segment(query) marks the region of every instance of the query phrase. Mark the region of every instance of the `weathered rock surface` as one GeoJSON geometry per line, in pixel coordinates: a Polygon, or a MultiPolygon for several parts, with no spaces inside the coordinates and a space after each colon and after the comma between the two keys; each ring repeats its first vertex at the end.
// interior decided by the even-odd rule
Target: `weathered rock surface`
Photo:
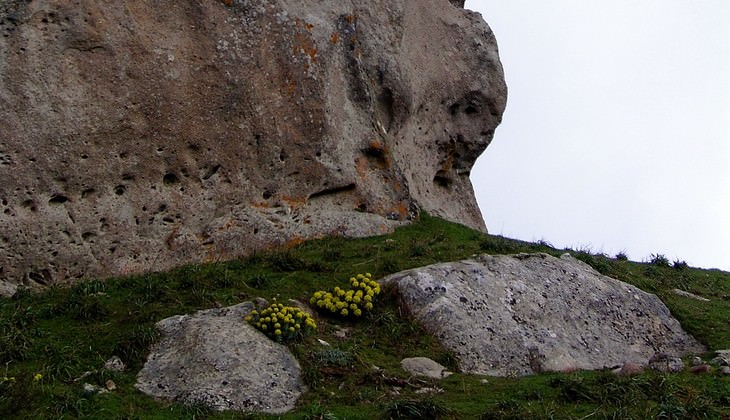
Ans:
{"type": "Polygon", "coordinates": [[[300,377],[300,367],[297,361],[284,345],[275,343],[245,322],[244,318],[254,307],[253,303],[247,302],[231,307],[201,311],[194,314],[170,317],[157,323],[157,327],[162,331],[163,337],[153,348],[143,368],[138,374],[136,387],[143,392],[155,397],[187,403],[201,403],[217,410],[240,410],[271,413],[280,413],[292,409],[305,387],[300,377]]]}
{"type": "Polygon", "coordinates": [[[447,0],[327,0],[306,2],[290,0],[133,0],[121,2],[43,0],[39,1],[10,0],[0,3],[0,221],[0,278],[14,284],[45,285],[87,276],[104,276],[163,269],[182,263],[232,258],[259,249],[328,234],[355,236],[379,234],[411,219],[418,205],[436,215],[484,230],[469,178],[471,166],[490,141],[505,107],[506,89],[493,33],[478,14],[456,7],[447,0]]]}
{"type": "Polygon", "coordinates": [[[514,256],[480,256],[472,260],[432,265],[395,274],[381,281],[396,285],[405,308],[455,354],[463,372],[500,376],[529,374],[544,371],[566,371],[578,369],[599,369],[623,365],[627,362],[645,365],[656,352],[677,355],[702,352],[703,348],[696,340],[684,332],[665,306],[656,296],[614,279],[601,275],[587,265],[568,255],[558,258],[543,254],[521,254],[514,256]]]}
{"type": "Polygon", "coordinates": [[[452,373],[442,365],[429,358],[423,357],[412,357],[410,358],[406,358],[401,361],[401,367],[412,375],[425,377],[433,379],[442,379],[451,375],[452,373]]]}

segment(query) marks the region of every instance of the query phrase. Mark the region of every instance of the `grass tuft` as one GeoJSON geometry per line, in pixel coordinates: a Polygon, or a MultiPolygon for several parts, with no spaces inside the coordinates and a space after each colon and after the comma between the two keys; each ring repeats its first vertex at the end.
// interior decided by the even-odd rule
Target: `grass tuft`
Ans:
{"type": "MultiPolygon", "coordinates": [[[[268,300],[308,302],[315,290],[331,290],[356,272],[371,272],[375,280],[398,271],[435,263],[469,258],[476,253],[513,254],[524,252],[543,252],[556,256],[563,254],[545,241],[530,243],[482,233],[423,214],[418,221],[387,235],[356,239],[328,238],[303,243],[290,249],[258,253],[237,261],[185,266],[165,272],[102,280],[92,278],[71,287],[51,287],[38,294],[24,288],[11,299],[0,299],[0,418],[212,418],[300,419],[445,418],[449,419],[566,418],[730,418],[730,378],[714,373],[703,375],[646,373],[632,377],[618,377],[606,372],[545,373],[523,378],[488,378],[458,373],[458,361],[401,308],[396,294],[385,286],[373,311],[356,320],[319,314],[316,334],[286,344],[301,364],[303,381],[309,387],[292,413],[274,416],[211,412],[203,406],[186,407],[174,402],[161,402],[140,393],[134,387],[136,376],[159,333],[153,325],[163,318],[262,297],[268,300]],[[440,381],[412,378],[399,367],[403,357],[428,356],[456,373],[440,381]],[[113,380],[118,389],[102,395],[83,393],[83,382],[103,386],[107,380],[113,380]],[[105,372],[102,364],[112,356],[119,356],[128,367],[124,372],[105,372]],[[42,375],[42,381],[32,380],[37,373],[42,375]]],[[[679,259],[672,264],[660,254],[643,263],[629,261],[625,254],[612,258],[583,249],[572,254],[598,271],[659,295],[685,329],[712,350],[730,348],[730,273],[692,268],[679,259]],[[674,287],[708,298],[710,302],[700,302],[673,294],[674,287]]]]}

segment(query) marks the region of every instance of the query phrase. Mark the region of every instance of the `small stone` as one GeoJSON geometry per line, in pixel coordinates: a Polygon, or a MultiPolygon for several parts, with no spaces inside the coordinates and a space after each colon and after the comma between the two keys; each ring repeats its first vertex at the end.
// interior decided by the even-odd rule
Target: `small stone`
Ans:
{"type": "Polygon", "coordinates": [[[719,372],[723,375],[730,375],[730,366],[722,366],[719,370],[719,372]]]}
{"type": "Polygon", "coordinates": [[[87,383],[83,383],[83,391],[89,394],[95,394],[93,393],[99,394],[108,392],[107,390],[101,387],[87,383]]]}
{"type": "Polygon", "coordinates": [[[350,336],[352,332],[352,328],[346,327],[341,327],[337,326],[335,331],[333,333],[334,336],[340,339],[346,339],[350,336]]]}
{"type": "Polygon", "coordinates": [[[710,364],[717,366],[730,366],[730,359],[718,356],[710,360],[710,364]]]}
{"type": "Polygon", "coordinates": [[[449,376],[453,373],[450,372],[443,366],[429,358],[423,357],[404,358],[401,362],[401,367],[413,375],[418,376],[422,376],[434,379],[441,379],[449,376]]]}
{"type": "Polygon", "coordinates": [[[415,391],[416,394],[433,394],[442,393],[445,391],[441,388],[435,387],[423,387],[425,388],[420,388],[415,391]]]}
{"type": "Polygon", "coordinates": [[[11,297],[16,293],[17,289],[17,285],[0,280],[0,297],[6,297],[10,298],[11,297]]]}
{"type": "Polygon", "coordinates": [[[715,357],[709,362],[713,365],[720,366],[730,366],[730,350],[719,350],[715,352],[715,357]]]}
{"type": "Polygon", "coordinates": [[[672,291],[674,294],[688,298],[704,302],[709,302],[710,300],[706,298],[678,289],[674,288],[672,291]]]}
{"type": "Polygon", "coordinates": [[[707,373],[711,371],[711,367],[707,364],[703,364],[701,365],[691,367],[689,371],[694,374],[703,374],[707,373]]]}
{"type": "Polygon", "coordinates": [[[702,359],[700,357],[696,356],[692,358],[691,363],[692,366],[696,366],[700,365],[704,363],[702,359]]]}
{"type": "Polygon", "coordinates": [[[657,353],[649,360],[648,365],[649,368],[660,372],[669,373],[674,373],[681,372],[684,368],[684,363],[680,357],[673,356],[663,353],[657,353]]]}
{"type": "Polygon", "coordinates": [[[622,376],[630,376],[637,375],[643,373],[644,368],[640,365],[636,363],[630,362],[626,362],[618,371],[617,373],[622,376]]]}
{"type": "Polygon", "coordinates": [[[111,391],[118,389],[114,381],[110,380],[108,380],[105,382],[105,386],[106,390],[111,391]]]}
{"type": "Polygon", "coordinates": [[[321,339],[317,339],[318,343],[323,346],[331,346],[329,345],[331,344],[326,341],[321,339]]]}
{"type": "Polygon", "coordinates": [[[112,356],[111,358],[106,361],[104,365],[104,369],[111,371],[117,372],[121,372],[125,370],[126,366],[121,359],[117,356],[112,356]]]}

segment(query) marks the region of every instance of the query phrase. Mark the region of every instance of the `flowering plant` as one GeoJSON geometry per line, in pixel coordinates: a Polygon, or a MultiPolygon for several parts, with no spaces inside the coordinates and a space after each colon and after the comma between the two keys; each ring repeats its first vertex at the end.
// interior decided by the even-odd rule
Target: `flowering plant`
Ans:
{"type": "Polygon", "coordinates": [[[373,280],[370,273],[359,274],[349,279],[351,288],[345,290],[339,287],[335,287],[331,292],[321,291],[316,291],[310,299],[310,304],[322,311],[328,311],[334,314],[344,317],[352,316],[360,318],[363,314],[372,310],[375,297],[380,294],[381,289],[379,284],[373,280]]]}
{"type": "Polygon", "coordinates": [[[278,303],[274,300],[272,304],[260,311],[254,309],[249,315],[245,317],[245,320],[272,339],[279,342],[287,342],[299,337],[317,328],[316,323],[309,314],[296,307],[288,306],[278,303]]]}

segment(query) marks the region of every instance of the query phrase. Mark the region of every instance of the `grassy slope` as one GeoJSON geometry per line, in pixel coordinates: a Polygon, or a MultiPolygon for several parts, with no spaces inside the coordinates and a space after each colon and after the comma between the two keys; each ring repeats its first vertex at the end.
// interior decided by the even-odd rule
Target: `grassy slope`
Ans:
{"type": "MultiPolygon", "coordinates": [[[[148,345],[156,339],[153,323],[165,317],[220,305],[226,306],[257,297],[305,300],[316,290],[342,285],[354,273],[369,271],[377,278],[401,270],[437,262],[463,259],[477,253],[547,252],[556,255],[564,253],[545,244],[533,244],[483,234],[424,214],[419,222],[388,235],[355,240],[334,238],[309,242],[292,249],[255,255],[243,261],[184,267],[165,273],[154,273],[105,281],[91,280],[70,288],[53,288],[41,294],[21,293],[12,299],[0,299],[0,409],[0,418],[204,418],[268,418],[237,413],[211,413],[202,408],[160,403],[137,392],[133,387],[136,371],[142,366],[148,345]],[[101,385],[112,379],[118,387],[114,392],[98,395],[83,394],[80,386],[85,382],[101,385]],[[100,368],[111,355],[118,355],[131,367],[124,373],[107,372],[100,368]],[[35,372],[44,375],[40,381],[32,380],[35,372]],[[4,376],[16,378],[1,383],[4,376]]],[[[730,377],[713,374],[701,376],[688,374],[662,375],[651,373],[624,379],[602,372],[539,375],[526,378],[487,378],[458,374],[440,382],[411,379],[398,365],[403,356],[427,356],[455,369],[454,357],[399,311],[395,297],[385,294],[371,318],[355,323],[321,317],[317,336],[289,346],[299,359],[310,391],[301,399],[297,410],[283,418],[524,418],[553,416],[557,418],[642,418],[660,416],[667,418],[730,417],[730,377]],[[339,327],[352,327],[352,334],[343,341],[332,334],[339,327]],[[432,387],[443,390],[435,394],[417,394],[418,389],[432,387]],[[313,343],[316,337],[334,344],[328,350],[313,343]]],[[[730,348],[730,273],[666,265],[658,260],[653,264],[616,260],[579,251],[575,255],[603,273],[628,282],[660,296],[685,328],[711,349],[730,348]],[[710,298],[712,302],[704,303],[670,293],[675,287],[710,298]]]]}

